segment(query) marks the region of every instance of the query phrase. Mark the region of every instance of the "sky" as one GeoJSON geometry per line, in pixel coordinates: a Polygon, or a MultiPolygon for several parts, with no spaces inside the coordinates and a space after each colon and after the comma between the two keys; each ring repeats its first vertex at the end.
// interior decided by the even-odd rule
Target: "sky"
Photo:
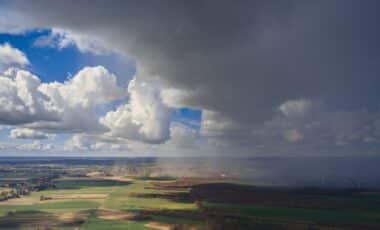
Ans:
{"type": "Polygon", "coordinates": [[[0,0],[0,155],[145,156],[352,156],[367,156],[378,155],[380,140],[380,62],[378,1],[331,0],[297,1],[290,0],[220,1],[175,1],[96,0],[88,1],[0,0]]]}

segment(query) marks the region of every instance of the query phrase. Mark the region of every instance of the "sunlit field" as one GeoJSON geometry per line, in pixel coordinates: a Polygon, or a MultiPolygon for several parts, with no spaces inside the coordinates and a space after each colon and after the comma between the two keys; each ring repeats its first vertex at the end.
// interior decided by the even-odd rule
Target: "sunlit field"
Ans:
{"type": "MultiPolygon", "coordinates": [[[[163,198],[143,198],[137,196],[147,194],[162,194],[169,195],[173,193],[188,193],[188,189],[183,189],[172,191],[150,189],[153,185],[147,181],[130,180],[132,182],[122,182],[104,179],[105,180],[90,179],[86,180],[72,178],[69,180],[66,179],[58,182],[57,188],[35,192],[27,196],[16,199],[12,199],[0,203],[0,214],[2,217],[0,221],[0,226],[19,227],[27,228],[28,225],[32,229],[36,226],[76,227],[80,226],[81,229],[104,229],[104,226],[114,229],[122,229],[126,227],[133,227],[133,229],[151,229],[143,226],[154,223],[157,220],[164,224],[171,223],[186,223],[186,217],[184,220],[157,215],[141,215],[137,213],[141,211],[154,212],[178,210],[183,211],[196,211],[197,208],[194,202],[185,202],[173,201],[163,198]],[[43,196],[45,200],[40,200],[43,196]]],[[[203,224],[200,222],[194,221],[188,221],[197,225],[203,224]]]]}

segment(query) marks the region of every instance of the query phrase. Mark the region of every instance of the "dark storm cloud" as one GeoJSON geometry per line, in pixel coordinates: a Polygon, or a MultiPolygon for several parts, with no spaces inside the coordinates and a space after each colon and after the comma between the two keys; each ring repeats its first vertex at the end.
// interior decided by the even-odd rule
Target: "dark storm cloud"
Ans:
{"type": "Polygon", "coordinates": [[[24,1],[16,5],[39,26],[60,27],[104,38],[110,46],[114,46],[135,57],[139,64],[150,73],[147,77],[158,76],[170,86],[186,90],[197,89],[197,94],[186,98],[183,103],[198,107],[219,111],[237,120],[249,122],[268,118],[268,112],[286,100],[304,97],[335,97],[339,99],[349,96],[349,100],[356,104],[378,103],[378,71],[379,50],[377,43],[380,37],[376,27],[378,1],[205,1],[24,1]]]}
{"type": "MultiPolygon", "coordinates": [[[[180,105],[213,111],[233,123],[233,130],[245,129],[272,118],[278,107],[286,101],[303,98],[324,101],[335,109],[352,110],[377,108],[379,104],[380,68],[379,61],[380,55],[378,43],[380,36],[377,26],[380,5],[378,1],[325,0],[317,1],[177,1],[40,1],[16,1],[9,7],[23,14],[22,23],[36,27],[57,27],[76,33],[99,38],[111,49],[121,52],[133,57],[137,63],[138,78],[151,81],[158,81],[166,87],[176,89],[183,93],[175,95],[180,105]]],[[[297,133],[290,133],[292,138],[297,138],[297,133]]]]}

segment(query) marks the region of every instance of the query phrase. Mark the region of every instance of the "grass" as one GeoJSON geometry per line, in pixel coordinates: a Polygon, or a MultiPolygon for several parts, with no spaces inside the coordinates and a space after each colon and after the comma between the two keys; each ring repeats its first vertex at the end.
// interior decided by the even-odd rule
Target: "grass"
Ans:
{"type": "Polygon", "coordinates": [[[196,226],[203,226],[204,224],[203,222],[194,220],[191,220],[183,218],[174,217],[158,215],[154,215],[153,217],[152,215],[152,220],[162,223],[171,224],[186,224],[196,226]]]}
{"type": "Polygon", "coordinates": [[[86,223],[82,225],[80,229],[83,230],[129,230],[127,229],[136,230],[150,230],[150,228],[147,228],[143,226],[148,222],[137,222],[121,220],[105,220],[94,217],[91,217],[86,223]]]}
{"type": "Polygon", "coordinates": [[[66,180],[58,180],[55,182],[56,186],[56,189],[76,189],[92,187],[105,187],[116,186],[127,185],[130,183],[128,182],[124,182],[112,180],[91,179],[87,180],[79,179],[81,180],[74,179],[70,180],[68,179],[64,179],[66,180]]]}
{"type": "MultiPolygon", "coordinates": [[[[155,177],[150,176],[146,176],[134,177],[134,179],[141,180],[160,181],[166,181],[170,180],[168,181],[174,180],[177,178],[172,176],[166,175],[167,176],[163,175],[164,176],[153,176],[155,177]]],[[[131,177],[126,177],[129,178],[131,177]]]]}
{"type": "Polygon", "coordinates": [[[128,188],[122,187],[114,187],[113,191],[110,194],[108,199],[104,202],[103,206],[104,208],[124,210],[128,211],[132,211],[144,209],[150,209],[148,210],[157,209],[185,210],[197,209],[195,203],[182,203],[159,198],[143,198],[133,197],[129,195],[132,193],[163,193],[167,191],[151,189],[147,189],[150,185],[149,183],[141,181],[136,181],[136,182],[128,186],[128,188]]]}
{"type": "Polygon", "coordinates": [[[96,202],[92,201],[77,200],[75,201],[64,201],[52,202],[42,203],[31,205],[0,205],[0,215],[4,215],[11,211],[15,212],[28,211],[42,211],[54,213],[67,212],[72,212],[91,209],[95,209],[99,207],[100,204],[96,202]]]}

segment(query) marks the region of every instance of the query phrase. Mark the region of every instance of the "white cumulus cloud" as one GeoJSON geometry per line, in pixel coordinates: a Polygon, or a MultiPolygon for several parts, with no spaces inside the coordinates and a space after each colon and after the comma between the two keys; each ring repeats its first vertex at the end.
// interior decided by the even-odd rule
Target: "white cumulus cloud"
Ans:
{"type": "Polygon", "coordinates": [[[29,60],[28,59],[24,53],[18,49],[13,47],[8,43],[3,43],[5,44],[0,44],[0,71],[1,71],[11,66],[18,66],[20,67],[25,66],[29,64],[29,60]]]}
{"type": "Polygon", "coordinates": [[[0,123],[5,124],[12,124],[10,125],[27,123],[44,120],[51,121],[55,121],[59,119],[56,107],[54,107],[49,98],[38,89],[41,83],[38,77],[25,70],[11,68],[0,75],[0,123]]]}
{"type": "Polygon", "coordinates": [[[43,130],[49,132],[103,132],[108,131],[106,127],[99,123],[95,110],[97,106],[109,103],[126,95],[126,90],[118,86],[116,82],[116,77],[103,67],[98,66],[96,67],[85,67],[69,80],[65,82],[42,83],[39,78],[28,71],[14,68],[9,69],[0,75],[0,123],[4,125],[22,125],[27,128],[43,130]]]}
{"type": "Polygon", "coordinates": [[[110,129],[110,135],[112,136],[155,143],[163,142],[169,138],[170,134],[170,127],[171,109],[161,102],[160,90],[147,83],[143,83],[134,79],[129,83],[128,90],[130,95],[130,99],[128,103],[120,106],[114,111],[109,112],[99,121],[110,129]]]}
{"type": "Polygon", "coordinates": [[[57,82],[40,84],[39,90],[45,94],[60,111],[61,122],[50,122],[48,121],[38,122],[28,125],[31,128],[45,129],[53,131],[74,132],[103,132],[107,130],[105,126],[101,125],[95,112],[96,106],[109,103],[126,95],[126,91],[117,85],[116,76],[110,73],[108,70],[101,66],[95,67],[85,67],[69,80],[62,83],[57,82]]]}

